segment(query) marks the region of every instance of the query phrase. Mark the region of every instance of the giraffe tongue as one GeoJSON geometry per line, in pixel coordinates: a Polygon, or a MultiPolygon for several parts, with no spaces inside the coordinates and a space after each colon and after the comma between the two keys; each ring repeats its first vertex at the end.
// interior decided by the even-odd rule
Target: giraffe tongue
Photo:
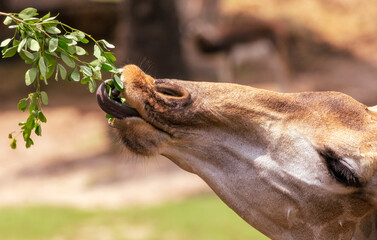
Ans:
{"type": "MultiPolygon", "coordinates": [[[[129,117],[140,117],[140,114],[136,111],[137,110],[127,103],[123,103],[123,104],[110,98],[110,97],[107,92],[106,88],[105,83],[109,81],[110,80],[107,80],[98,87],[96,95],[97,97],[97,101],[100,107],[103,111],[116,118],[123,119],[129,117]]],[[[114,91],[114,95],[118,95],[119,97],[120,92],[116,90],[117,91],[112,90],[114,91]]]]}

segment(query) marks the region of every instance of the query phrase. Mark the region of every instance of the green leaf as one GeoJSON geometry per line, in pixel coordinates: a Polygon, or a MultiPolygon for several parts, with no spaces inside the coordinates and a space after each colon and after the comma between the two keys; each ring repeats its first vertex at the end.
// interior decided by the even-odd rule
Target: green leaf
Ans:
{"type": "Polygon", "coordinates": [[[38,69],[36,68],[32,68],[28,70],[25,75],[25,83],[28,87],[30,85],[35,81],[37,73],[38,73],[38,69]]]}
{"type": "Polygon", "coordinates": [[[51,14],[49,11],[48,13],[44,15],[41,19],[44,20],[48,19],[48,17],[49,19],[51,14]]]}
{"type": "Polygon", "coordinates": [[[115,56],[111,53],[109,52],[105,52],[104,54],[106,58],[112,62],[112,63],[116,61],[116,60],[115,56]]]}
{"type": "Polygon", "coordinates": [[[48,70],[46,74],[46,79],[44,79],[47,86],[47,79],[49,79],[53,74],[55,69],[56,63],[52,63],[54,64],[49,64],[48,66],[48,70]]]}
{"type": "Polygon", "coordinates": [[[111,44],[105,40],[103,39],[101,40],[97,41],[101,43],[107,48],[114,48],[116,47],[112,44],[111,44]]]}
{"type": "Polygon", "coordinates": [[[100,68],[94,68],[93,75],[94,73],[94,78],[99,80],[102,79],[102,74],[100,70],[100,68]]]}
{"type": "Polygon", "coordinates": [[[12,149],[16,149],[17,147],[17,140],[15,139],[14,138],[11,142],[10,146],[12,149]]]}
{"type": "MultiPolygon", "coordinates": [[[[31,60],[34,60],[28,57],[29,56],[31,55],[26,56],[25,51],[26,50],[21,50],[21,53],[20,51],[19,55],[24,61],[25,59],[25,63],[30,64],[34,61],[31,60]]],[[[32,53],[31,56],[33,57],[32,53]]]]}
{"type": "Polygon", "coordinates": [[[49,42],[49,51],[51,52],[55,52],[55,50],[56,50],[58,46],[58,42],[59,42],[57,38],[51,38],[49,42]]]}
{"type": "Polygon", "coordinates": [[[26,56],[27,57],[32,60],[35,59],[35,55],[34,55],[26,50],[22,50],[22,51],[26,56]]]}
{"type": "Polygon", "coordinates": [[[58,64],[58,70],[60,74],[60,77],[63,79],[61,80],[65,80],[67,75],[67,72],[65,68],[60,64],[58,64]]]}
{"type": "Polygon", "coordinates": [[[89,40],[85,38],[81,39],[80,41],[85,44],[89,43],[89,40]]]}
{"type": "Polygon", "coordinates": [[[6,50],[3,54],[3,58],[13,57],[16,53],[17,51],[17,47],[19,46],[13,46],[15,47],[11,47],[6,50]]]}
{"type": "Polygon", "coordinates": [[[28,45],[30,50],[35,51],[39,51],[40,47],[39,42],[34,39],[29,38],[28,41],[28,45]]]}
{"type": "MultiPolygon", "coordinates": [[[[34,109],[31,113],[31,115],[35,118],[39,117],[38,116],[38,109],[34,109]]],[[[37,108],[38,108],[38,107],[37,106],[37,108]]],[[[34,128],[34,125],[33,126],[34,128]]]]}
{"type": "Polygon", "coordinates": [[[46,27],[57,27],[60,22],[57,20],[52,20],[55,19],[57,16],[54,17],[52,17],[43,21],[44,22],[43,26],[46,27]]]}
{"type": "Polygon", "coordinates": [[[92,93],[94,93],[96,89],[96,81],[95,83],[94,79],[91,78],[88,84],[89,91],[92,93]]]}
{"type": "MultiPolygon", "coordinates": [[[[57,18],[57,14],[56,16],[46,18],[45,20],[44,17],[42,18],[43,22],[49,22],[57,18]]],[[[56,26],[56,23],[55,25],[53,24],[52,24],[48,25],[50,24],[46,24],[44,25],[51,26],[56,26]]]]}
{"type": "Polygon", "coordinates": [[[78,55],[84,55],[88,53],[82,48],[83,47],[76,46],[75,48],[77,56],[78,55]]]}
{"type": "MultiPolygon", "coordinates": [[[[74,40],[70,41],[68,44],[67,42],[68,46],[76,46],[77,45],[77,41],[74,40]]],[[[74,47],[74,53],[76,49],[74,47]]]]}
{"type": "Polygon", "coordinates": [[[80,66],[80,68],[84,75],[91,77],[93,74],[91,68],[86,66],[80,66]]]}
{"type": "Polygon", "coordinates": [[[67,53],[73,60],[74,58],[74,54],[76,53],[76,49],[75,46],[69,46],[68,49],[67,53]]]}
{"type": "Polygon", "coordinates": [[[61,30],[56,27],[48,27],[44,29],[47,30],[45,31],[51,34],[60,34],[61,32],[61,30]]]}
{"type": "Polygon", "coordinates": [[[58,80],[59,76],[59,69],[57,66],[55,74],[55,80],[58,81],[59,79],[58,80]]]}
{"type": "Polygon", "coordinates": [[[25,143],[26,148],[30,148],[31,145],[35,145],[34,144],[33,140],[29,137],[26,139],[26,145],[25,143]]]}
{"type": "Polygon", "coordinates": [[[40,124],[36,124],[35,131],[35,132],[37,136],[41,136],[42,131],[41,128],[40,124]]]}
{"type": "Polygon", "coordinates": [[[70,75],[70,77],[72,80],[77,82],[80,81],[80,74],[77,68],[76,67],[70,75]]]}
{"type": "Polygon", "coordinates": [[[23,49],[19,54],[22,59],[25,60],[26,63],[29,64],[33,63],[38,57],[39,55],[37,52],[35,55],[31,53],[26,50],[23,49]]]}
{"type": "Polygon", "coordinates": [[[61,55],[61,57],[64,63],[68,66],[72,68],[74,68],[76,64],[75,63],[73,59],[68,55],[66,53],[62,52],[61,55]]]}
{"type": "Polygon", "coordinates": [[[74,40],[75,37],[70,35],[64,35],[64,38],[68,40],[65,41],[71,40],[74,40]]]}
{"type": "Polygon", "coordinates": [[[46,67],[47,65],[48,69],[47,78],[51,77],[52,73],[49,72],[52,70],[54,70],[54,68],[56,64],[56,60],[57,60],[55,56],[52,53],[51,55],[48,51],[44,51],[46,52],[43,52],[43,56],[45,59],[46,67]]]}
{"type": "Polygon", "coordinates": [[[22,129],[24,129],[23,133],[23,137],[26,142],[26,139],[30,138],[31,132],[31,128],[27,127],[26,128],[26,124],[22,129]]]}
{"type": "Polygon", "coordinates": [[[8,136],[9,139],[12,139],[13,137],[12,133],[9,133],[8,136]]]}
{"type": "Polygon", "coordinates": [[[27,98],[25,98],[21,99],[18,103],[17,108],[22,111],[23,111],[24,113],[27,108],[28,103],[27,98]]]}
{"type": "Polygon", "coordinates": [[[94,54],[93,55],[98,58],[102,57],[101,56],[101,49],[97,46],[99,45],[94,45],[94,54]]]}
{"type": "Polygon", "coordinates": [[[118,75],[114,75],[113,79],[114,85],[116,89],[122,92],[124,91],[124,86],[122,81],[118,75]]]}
{"type": "Polygon", "coordinates": [[[27,8],[23,10],[17,15],[20,17],[20,18],[26,20],[24,19],[28,19],[32,17],[37,14],[37,9],[33,8],[27,8]]]}
{"type": "Polygon", "coordinates": [[[115,118],[111,117],[113,118],[108,118],[108,123],[110,126],[114,126],[115,118]]]}
{"type": "Polygon", "coordinates": [[[59,44],[58,42],[59,47],[66,51],[68,51],[68,43],[66,42],[66,38],[62,37],[59,37],[59,44]]]}
{"type": "Polygon", "coordinates": [[[85,84],[89,83],[90,79],[91,78],[87,76],[81,79],[81,84],[85,84]]]}
{"type": "Polygon", "coordinates": [[[80,41],[85,38],[85,34],[81,31],[75,31],[70,34],[73,38],[74,40],[79,41],[80,41]]]}
{"type": "Polygon", "coordinates": [[[47,120],[42,111],[41,110],[38,114],[38,118],[41,122],[46,123],[47,121],[47,120]]]}
{"type": "Polygon", "coordinates": [[[13,39],[9,38],[4,40],[3,40],[0,45],[0,47],[4,47],[8,45],[11,41],[13,39]]]}
{"type": "Polygon", "coordinates": [[[43,55],[46,61],[45,62],[47,66],[52,65],[56,63],[56,61],[51,55],[50,56],[46,50],[44,53],[43,51],[43,55]]]}
{"type": "MultiPolygon", "coordinates": [[[[32,17],[28,19],[24,22],[31,24],[32,24],[36,23],[40,21],[40,19],[35,17],[32,17]]],[[[39,30],[41,27],[39,24],[38,26],[35,27],[39,30]]]]}
{"type": "Polygon", "coordinates": [[[114,73],[119,74],[121,74],[123,72],[123,68],[117,68],[114,72],[114,73]]]}
{"type": "Polygon", "coordinates": [[[93,61],[89,63],[93,68],[99,67],[100,69],[101,65],[100,67],[101,64],[98,59],[94,60],[93,61]]]}
{"type": "Polygon", "coordinates": [[[108,93],[109,96],[112,97],[112,90],[114,87],[113,81],[108,81],[110,82],[105,83],[106,89],[108,93]]]}
{"type": "Polygon", "coordinates": [[[3,22],[4,25],[10,25],[12,23],[13,19],[11,17],[7,16],[3,22]]]}
{"type": "Polygon", "coordinates": [[[44,105],[48,105],[48,96],[46,92],[45,91],[41,91],[40,93],[42,102],[44,105]]]}
{"type": "Polygon", "coordinates": [[[19,52],[21,52],[22,48],[24,47],[27,42],[27,39],[26,38],[22,39],[22,40],[19,44],[17,50],[19,52]]]}
{"type": "Polygon", "coordinates": [[[1,53],[3,54],[8,50],[9,46],[5,46],[2,50],[1,53]]]}
{"type": "Polygon", "coordinates": [[[18,46],[20,42],[19,40],[15,39],[14,40],[12,44],[12,46],[18,46]]]}
{"type": "Polygon", "coordinates": [[[108,63],[108,61],[105,57],[101,56],[98,58],[99,63],[102,65],[104,63],[108,63]]]}
{"type": "Polygon", "coordinates": [[[39,68],[40,71],[43,78],[44,79],[46,79],[47,68],[46,65],[43,55],[39,60],[38,64],[39,68]]]}
{"type": "Polygon", "coordinates": [[[38,107],[37,102],[33,102],[35,103],[30,102],[29,107],[29,111],[30,115],[34,115],[38,116],[38,107]]]}
{"type": "Polygon", "coordinates": [[[57,52],[52,52],[46,51],[45,53],[49,55],[56,57],[54,58],[59,58],[58,54],[55,53],[57,52]]]}
{"type": "Polygon", "coordinates": [[[29,98],[30,101],[29,110],[31,114],[32,110],[36,109],[37,105],[38,95],[37,93],[30,93],[28,98],[29,98]]]}
{"type": "Polygon", "coordinates": [[[25,128],[32,129],[33,129],[35,125],[35,119],[34,115],[31,114],[31,116],[30,114],[27,120],[25,125],[27,127],[25,128]]]}
{"type": "Polygon", "coordinates": [[[105,71],[110,71],[114,69],[114,68],[111,64],[105,63],[103,64],[102,65],[102,70],[105,71]]]}

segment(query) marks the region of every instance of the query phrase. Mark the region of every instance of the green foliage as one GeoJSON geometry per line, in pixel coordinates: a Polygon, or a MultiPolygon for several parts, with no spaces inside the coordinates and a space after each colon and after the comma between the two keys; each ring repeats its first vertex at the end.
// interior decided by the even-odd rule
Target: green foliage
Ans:
{"type": "MultiPolygon", "coordinates": [[[[43,87],[42,82],[47,85],[49,79],[53,76],[56,81],[60,80],[66,80],[76,82],[80,82],[88,86],[89,91],[92,93],[96,90],[96,81],[102,81],[102,71],[110,72],[113,76],[114,82],[114,87],[121,91],[124,89],[123,84],[120,80],[121,69],[116,68],[114,64],[116,60],[115,56],[109,50],[116,47],[105,40],[96,40],[90,35],[79,30],[71,27],[57,20],[57,16],[51,16],[49,13],[40,18],[37,18],[38,14],[37,10],[33,8],[27,8],[18,13],[6,13],[0,12],[0,15],[6,16],[3,23],[15,31],[14,36],[1,41],[0,46],[3,48],[1,52],[3,58],[7,58],[12,57],[17,54],[31,67],[25,74],[25,83],[28,87],[31,85],[35,87],[35,92],[30,93],[27,98],[24,98],[19,101],[17,108],[22,111],[29,110],[29,115],[26,122],[19,123],[24,141],[27,148],[34,144],[31,138],[31,133],[34,132],[37,136],[41,136],[41,123],[45,123],[47,120],[42,111],[42,106],[48,104],[48,97],[46,92],[40,89],[43,87]],[[87,44],[91,42],[94,44],[93,51],[94,60],[90,62],[85,62],[78,57],[90,54],[82,47],[78,44],[87,44]]],[[[16,137],[19,135],[14,132],[10,134],[11,144],[11,148],[16,148],[17,144],[16,137]]]]}

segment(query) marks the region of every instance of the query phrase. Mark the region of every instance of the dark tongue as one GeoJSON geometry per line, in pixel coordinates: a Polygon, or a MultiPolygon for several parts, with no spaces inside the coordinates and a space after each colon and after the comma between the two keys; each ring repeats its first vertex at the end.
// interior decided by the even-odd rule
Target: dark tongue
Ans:
{"type": "MultiPolygon", "coordinates": [[[[119,102],[111,99],[108,94],[107,91],[106,87],[104,83],[102,83],[98,88],[96,93],[97,97],[97,101],[101,109],[105,112],[114,117],[121,119],[129,117],[140,117],[140,115],[136,110],[136,109],[132,107],[128,104],[126,103],[122,104],[119,102]]],[[[115,95],[120,93],[114,92],[114,93],[115,95]]]]}

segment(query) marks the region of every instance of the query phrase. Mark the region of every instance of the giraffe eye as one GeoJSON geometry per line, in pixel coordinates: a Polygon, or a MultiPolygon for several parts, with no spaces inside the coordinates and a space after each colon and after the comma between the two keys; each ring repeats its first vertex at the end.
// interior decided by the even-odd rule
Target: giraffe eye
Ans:
{"type": "Polygon", "coordinates": [[[321,151],[319,153],[320,155],[325,161],[330,174],[340,183],[348,187],[361,187],[361,183],[358,177],[357,176],[350,168],[345,162],[344,160],[335,154],[335,152],[329,149],[325,149],[327,150],[321,151]]]}

